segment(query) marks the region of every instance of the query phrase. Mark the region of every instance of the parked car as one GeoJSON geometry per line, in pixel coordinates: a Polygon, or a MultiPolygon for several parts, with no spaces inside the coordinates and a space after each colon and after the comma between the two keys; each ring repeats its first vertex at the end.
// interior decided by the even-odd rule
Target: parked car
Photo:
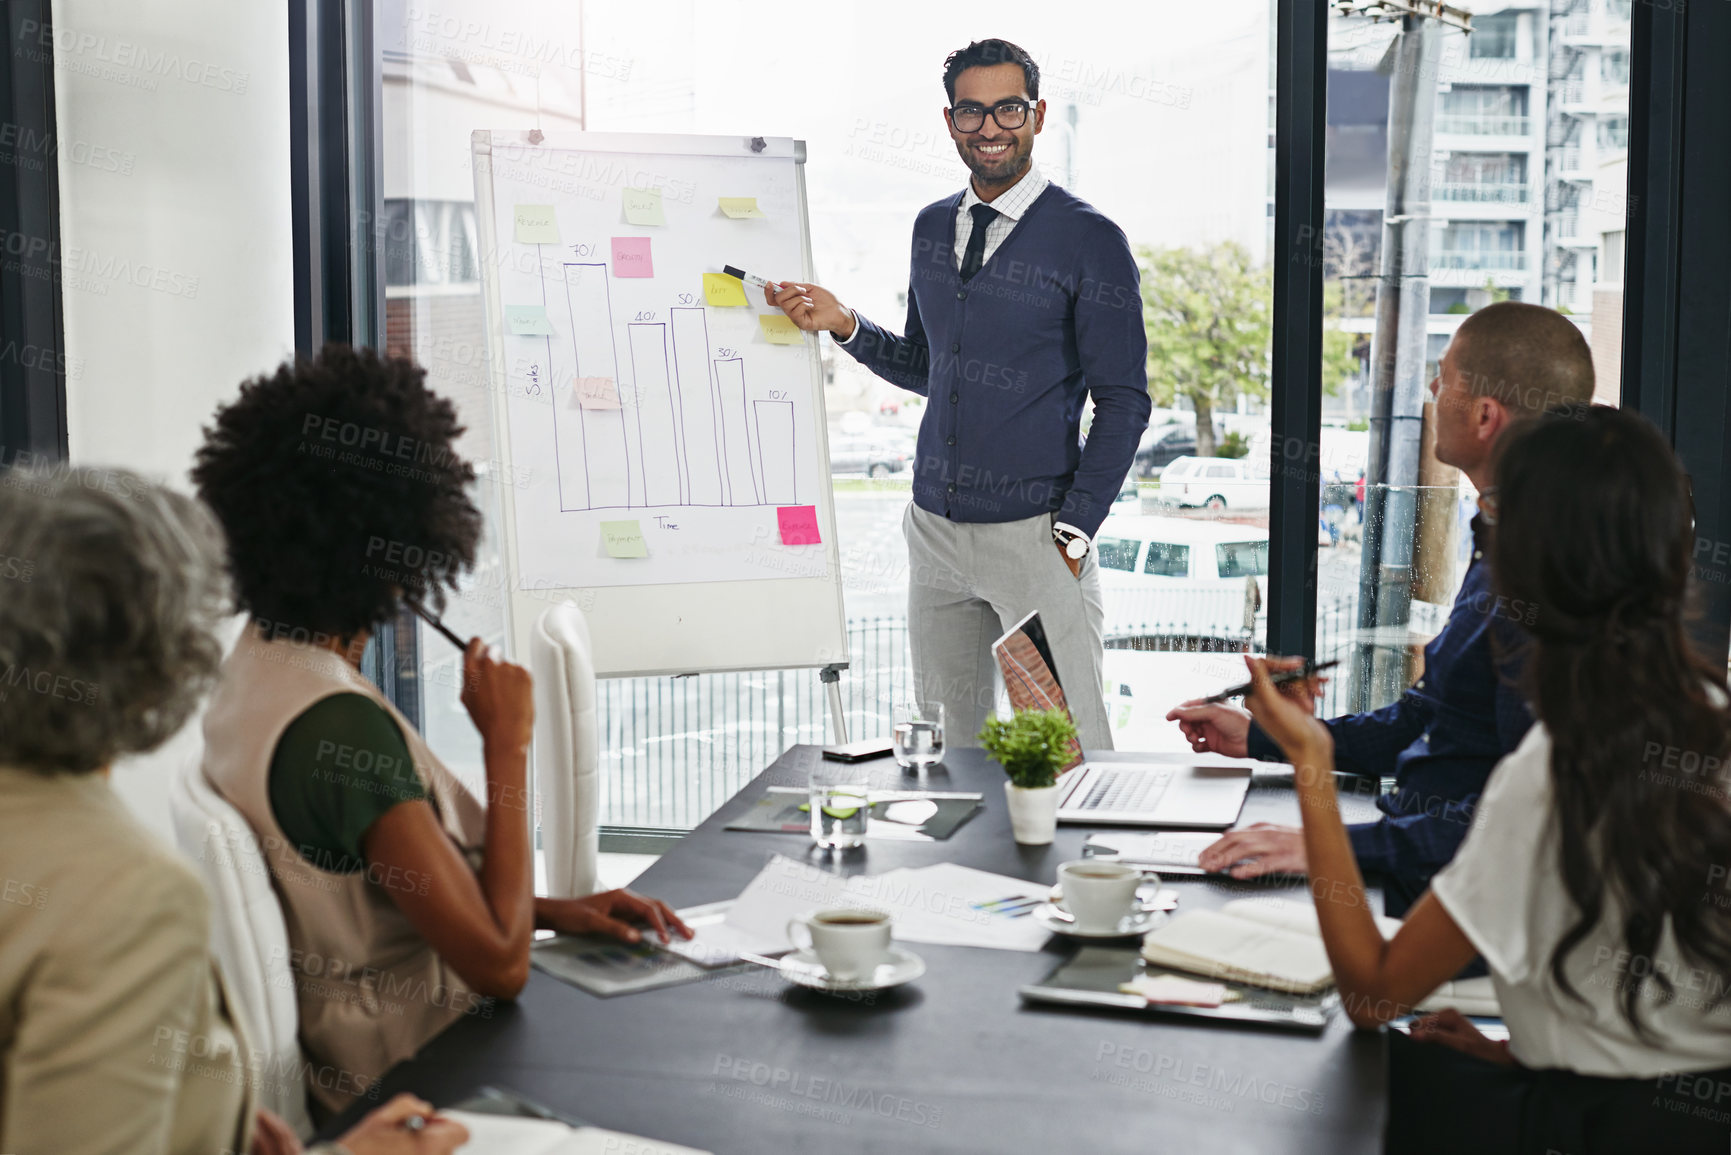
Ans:
{"type": "Polygon", "coordinates": [[[1181,507],[1203,507],[1217,513],[1229,510],[1263,510],[1269,507],[1270,471],[1265,458],[1220,458],[1180,457],[1170,463],[1160,476],[1159,501],[1181,507]]]}
{"type": "Polygon", "coordinates": [[[907,469],[908,455],[904,450],[867,438],[838,437],[829,442],[831,474],[864,474],[879,479],[907,469]]]}
{"type": "MultiPolygon", "coordinates": [[[[1151,426],[1144,434],[1134,457],[1134,469],[1138,475],[1145,478],[1158,476],[1171,462],[1180,457],[1194,455],[1197,449],[1194,421],[1187,424],[1181,423],[1158,427],[1151,426]]],[[[1216,444],[1224,438],[1224,430],[1216,423],[1216,444]]]]}
{"type": "Polygon", "coordinates": [[[1240,638],[1262,618],[1267,593],[1268,535],[1265,529],[1213,521],[1112,513],[1095,536],[1109,638],[1147,632],[1192,637],[1240,638]]]}

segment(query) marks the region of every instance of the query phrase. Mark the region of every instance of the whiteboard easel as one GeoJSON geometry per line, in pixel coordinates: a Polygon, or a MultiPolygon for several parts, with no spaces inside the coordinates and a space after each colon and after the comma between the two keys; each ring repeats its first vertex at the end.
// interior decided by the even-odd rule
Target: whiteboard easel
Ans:
{"type": "Polygon", "coordinates": [[[837,741],[847,741],[837,673],[849,660],[827,448],[821,361],[815,334],[796,346],[772,346],[757,324],[759,314],[777,314],[748,286],[746,309],[705,306],[700,275],[730,263],[771,278],[813,275],[801,143],[793,139],[479,130],[471,136],[491,384],[501,496],[508,635],[520,655],[541,612],[570,600],[586,613],[597,675],[614,677],[818,667],[828,692],[837,741]],[[814,506],[822,544],[790,547],[781,541],[777,510],[788,505],[814,506]],[[606,556],[601,522],[637,521],[651,556],[630,560],[606,556]],[[664,225],[631,223],[621,207],[625,189],[660,188],[664,225]],[[527,203],[555,208],[557,243],[526,243],[517,209],[527,203]],[[718,196],[756,196],[765,218],[734,221],[717,210],[718,196]],[[649,241],[654,275],[632,271],[617,240],[649,241]],[[594,378],[613,379],[618,410],[591,408],[594,378]],[[548,332],[522,333],[524,305],[541,307],[548,332]]]}

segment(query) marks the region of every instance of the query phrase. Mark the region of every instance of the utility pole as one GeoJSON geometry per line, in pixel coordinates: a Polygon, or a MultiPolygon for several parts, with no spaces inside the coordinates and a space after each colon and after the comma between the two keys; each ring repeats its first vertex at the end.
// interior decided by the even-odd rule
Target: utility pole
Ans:
{"type": "Polygon", "coordinates": [[[1443,25],[1470,31],[1470,14],[1433,0],[1336,0],[1340,13],[1400,22],[1401,28],[1383,61],[1391,74],[1388,122],[1388,171],[1373,340],[1368,455],[1356,642],[1349,685],[1349,707],[1361,711],[1396,699],[1407,687],[1407,654],[1422,447],[1429,304],[1428,260],[1434,111],[1443,25]]]}

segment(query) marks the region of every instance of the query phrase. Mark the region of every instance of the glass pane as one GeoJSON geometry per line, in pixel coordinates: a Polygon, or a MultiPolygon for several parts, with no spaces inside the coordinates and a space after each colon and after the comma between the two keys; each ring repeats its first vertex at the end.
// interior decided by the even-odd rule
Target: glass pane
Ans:
{"type": "Polygon", "coordinates": [[[1182,578],[1190,576],[1190,546],[1178,545],[1158,541],[1150,542],[1148,553],[1143,572],[1151,575],[1182,578]]]}
{"type": "Polygon", "coordinates": [[[1269,546],[1267,540],[1259,541],[1221,543],[1215,547],[1217,572],[1219,577],[1226,578],[1259,577],[1268,575],[1269,546]]]}
{"type": "Polygon", "coordinates": [[[1616,0],[1559,0],[1549,3],[1470,0],[1472,32],[1439,31],[1434,66],[1379,68],[1401,35],[1402,23],[1335,14],[1330,25],[1325,228],[1320,252],[1325,276],[1324,381],[1318,580],[1318,656],[1347,661],[1326,692],[1331,711],[1374,708],[1394,699],[1422,670],[1422,646],[1442,627],[1469,561],[1476,496],[1470,477],[1439,457],[1435,447],[1437,409],[1427,388],[1450,341],[1466,317],[1495,300],[1519,300],[1557,309],[1580,329],[1594,357],[1597,402],[1617,404],[1620,390],[1630,5],[1616,0]],[[1385,243],[1395,228],[1407,230],[1406,249],[1425,252],[1429,278],[1409,278],[1401,311],[1423,315],[1379,335],[1377,306],[1385,243]],[[1415,174],[1405,202],[1409,222],[1386,220],[1391,170],[1415,174]],[[1381,470],[1371,460],[1373,418],[1395,451],[1381,470]],[[1419,112],[1405,123],[1390,123],[1403,107],[1396,85],[1409,85],[1419,112]],[[1377,410],[1378,388],[1391,404],[1377,410]]]}
{"type": "MultiPolygon", "coordinates": [[[[907,309],[909,233],[920,209],[963,188],[969,175],[942,123],[944,57],[981,34],[977,11],[905,0],[841,0],[819,22],[743,20],[729,7],[674,0],[608,5],[551,0],[452,0],[434,8],[383,0],[385,213],[376,230],[385,248],[389,343],[427,365],[432,386],[456,400],[474,459],[495,462],[469,136],[477,129],[791,136],[805,141],[809,224],[816,280],[871,320],[900,331],[907,309]],[[743,75],[776,76],[775,84],[741,83],[743,75]]],[[[1130,549],[1105,584],[1109,680],[1140,685],[1164,650],[1259,648],[1266,624],[1259,597],[1247,614],[1243,582],[1188,573],[1190,543],[1210,557],[1223,523],[1233,540],[1267,539],[1268,478],[1234,471],[1193,492],[1160,483],[1175,460],[1267,456],[1273,76],[1270,0],[1221,0],[1202,7],[1101,0],[1085,20],[1033,0],[994,6],[991,31],[1024,45],[1041,65],[1045,117],[1033,154],[1045,177],[1089,202],[1124,230],[1143,268],[1144,321],[1156,346],[1150,376],[1156,411],[1103,534],[1130,549]],[[1154,535],[1177,551],[1149,577],[1134,554],[1154,535]],[[1217,358],[1195,356],[1224,318],[1230,339],[1217,358]],[[1121,148],[1132,137],[1160,142],[1154,151],[1121,148]]],[[[692,826],[791,743],[823,740],[827,709],[814,671],[795,670],[606,681],[601,687],[604,822],[625,825],[692,826]]],[[[843,687],[852,737],[888,734],[893,701],[908,694],[908,562],[902,532],[926,398],[876,378],[826,338],[820,342],[837,517],[836,538],[852,652],[843,687]]],[[[425,639],[428,732],[442,755],[479,766],[473,732],[456,701],[456,655],[425,639]]],[[[494,547],[452,617],[456,629],[502,639],[505,577],[494,547]]],[[[1015,395],[1028,386],[1013,367],[981,365],[976,387],[1015,395]]],[[[513,482],[490,470],[489,543],[498,541],[497,486],[513,482]]],[[[1140,695],[1152,711],[1164,691],[1140,695]]]]}
{"type": "Polygon", "coordinates": [[[1133,573],[1140,545],[1139,541],[1129,539],[1100,537],[1096,541],[1099,564],[1104,568],[1133,573]]]}

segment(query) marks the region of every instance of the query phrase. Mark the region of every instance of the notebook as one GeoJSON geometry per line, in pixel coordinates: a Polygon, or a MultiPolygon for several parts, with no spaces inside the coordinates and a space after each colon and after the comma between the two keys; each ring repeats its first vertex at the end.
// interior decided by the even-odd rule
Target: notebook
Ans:
{"type": "MultiPolygon", "coordinates": [[[[1194,910],[1178,915],[1146,936],[1141,954],[1148,963],[1202,975],[1290,993],[1312,995],[1326,990],[1334,982],[1314,907],[1304,903],[1264,898],[1248,898],[1230,901],[1218,910],[1194,910]]],[[[1399,919],[1377,918],[1385,937],[1391,937],[1400,927],[1399,919]]]]}

